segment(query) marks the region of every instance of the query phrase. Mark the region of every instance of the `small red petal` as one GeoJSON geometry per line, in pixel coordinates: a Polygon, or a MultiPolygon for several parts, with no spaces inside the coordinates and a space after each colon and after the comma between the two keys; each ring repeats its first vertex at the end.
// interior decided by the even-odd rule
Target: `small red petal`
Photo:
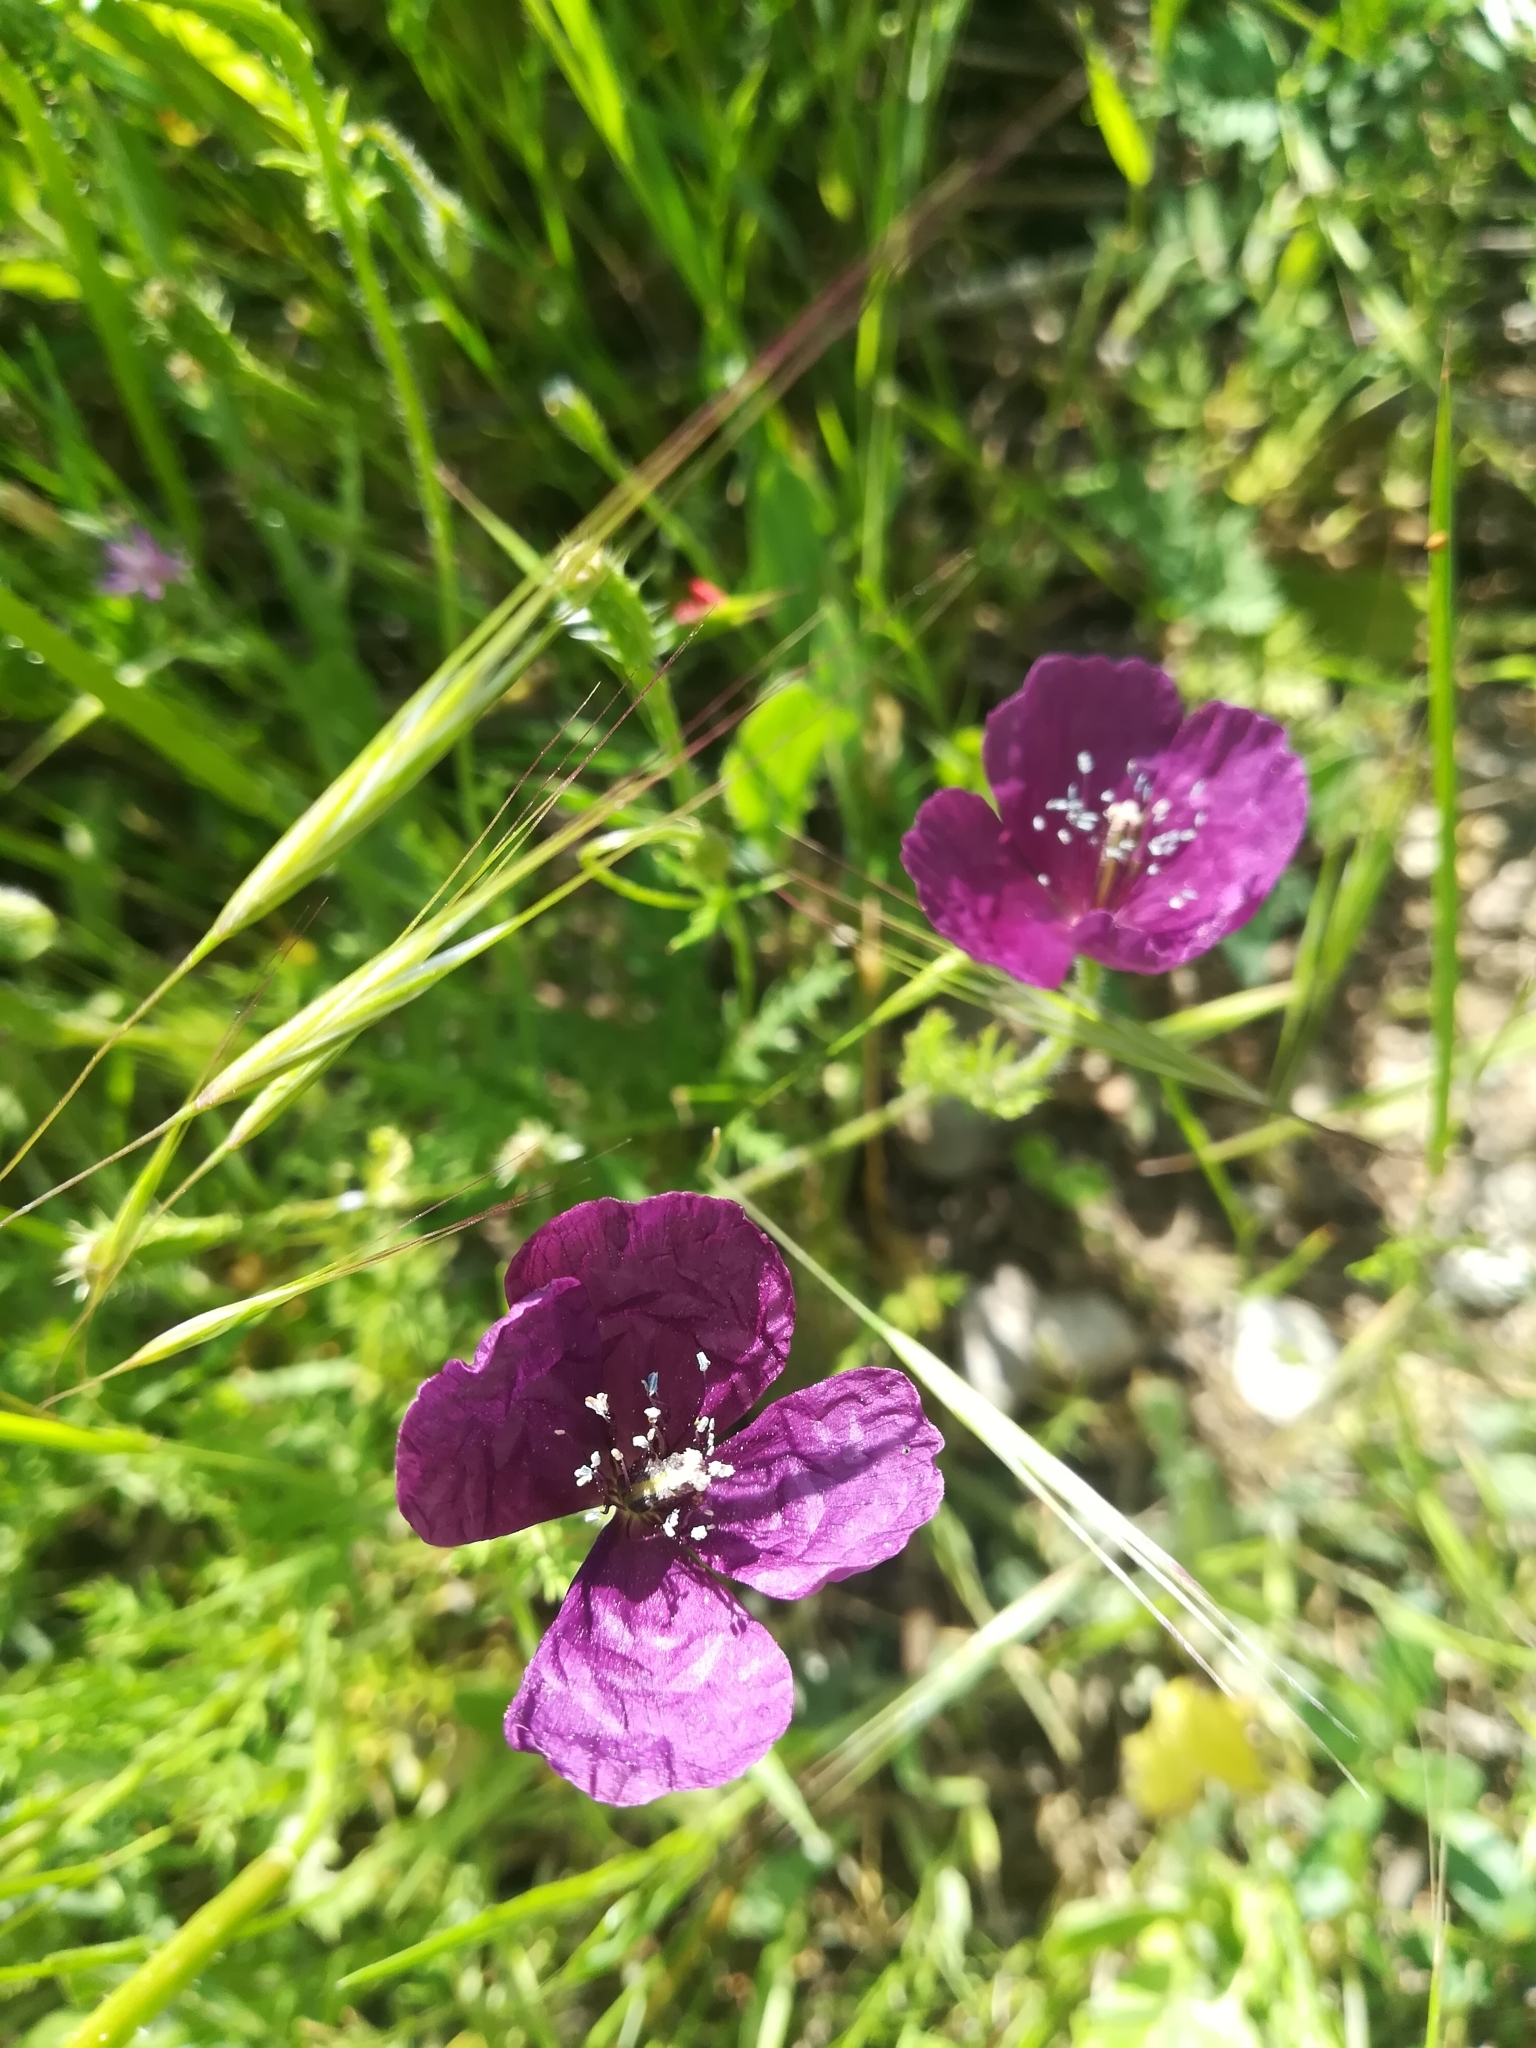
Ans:
{"type": "Polygon", "coordinates": [[[675,622],[685,625],[697,624],[714,609],[728,600],[728,594],[705,578],[692,578],[688,584],[689,596],[673,607],[672,616],[675,622]]]}

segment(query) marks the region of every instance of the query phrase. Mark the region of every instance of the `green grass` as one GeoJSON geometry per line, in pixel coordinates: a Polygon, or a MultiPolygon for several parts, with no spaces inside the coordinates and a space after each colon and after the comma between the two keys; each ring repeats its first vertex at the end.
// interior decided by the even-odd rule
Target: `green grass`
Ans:
{"type": "Polygon", "coordinates": [[[1530,267],[1536,143],[1505,11],[1154,4],[1149,17],[907,0],[899,5],[243,0],[0,0],[0,1203],[0,2036],[8,2040],[782,2048],[1516,2045],[1536,1964],[1529,1323],[1463,1313],[1436,1283],[1497,1161],[1518,1165],[1530,936],[1479,897],[1532,849],[1530,267]],[[914,1373],[946,1438],[946,1517],[890,1568],[767,1615],[797,1671],[797,1718],[771,1759],[730,1791],[614,1814],[500,1742],[500,1714],[586,1546],[580,1523],[440,1554],[394,1515],[392,1438],[414,1385],[485,1327],[512,1243],[572,1201],[685,1186],[733,1189],[791,1249],[800,1301],[793,1380],[877,1357],[914,1373]],[[1168,984],[1108,975],[1044,996],[947,953],[910,901],[897,846],[924,794],[977,781],[980,720],[1053,647],[1158,655],[1192,701],[1220,695],[1283,718],[1310,771],[1309,839],[1254,927],[1168,984]],[[957,1373],[957,1303],[1004,1258],[1055,1290],[1108,1289],[1148,1334],[1129,1382],[1049,1384],[1003,1419],[957,1373]],[[1266,1793],[1130,1807],[1120,1757],[1164,1677],[1205,1667],[1257,1704],[1266,1793]],[[1277,1434],[1234,1406],[1221,1365],[1235,1303],[1282,1292],[1323,1307],[1344,1345],[1335,1393],[1277,1434]],[[163,604],[99,596],[102,544],[137,520],[189,555],[163,604]],[[731,594],[697,629],[670,616],[695,575],[731,594]],[[947,1128],[969,1133],[970,1165],[928,1179],[947,1128]]]}

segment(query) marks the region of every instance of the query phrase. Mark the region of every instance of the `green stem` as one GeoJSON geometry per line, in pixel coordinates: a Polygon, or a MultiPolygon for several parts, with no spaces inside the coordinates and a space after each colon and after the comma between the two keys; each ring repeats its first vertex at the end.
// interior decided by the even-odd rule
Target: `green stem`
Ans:
{"type": "Polygon", "coordinates": [[[1439,857],[1432,885],[1433,918],[1431,980],[1431,1012],[1435,1057],[1435,1071],[1428,1155],[1432,1173],[1443,1167],[1451,1133],[1450,1095],[1455,1043],[1459,904],[1456,865],[1457,782],[1453,525],[1455,472],[1448,362],[1442,372],[1433,448],[1430,497],[1430,549],[1428,580],[1428,713],[1433,795],[1439,822],[1439,857]]]}
{"type": "Polygon", "coordinates": [[[276,1841],[190,1919],[128,1979],[61,2041],[60,2048],[121,2048],[209,1965],[241,1925],[287,1884],[300,1857],[316,1838],[330,1810],[335,1774],[334,1742],[323,1738],[303,1808],[285,1823],[276,1841]]]}
{"type": "Polygon", "coordinates": [[[297,69],[297,85],[310,121],[331,207],[344,243],[372,333],[392,386],[416,480],[418,500],[427,529],[437,574],[441,639],[445,655],[453,646],[458,634],[459,592],[448,497],[438,477],[437,460],[422,396],[373,256],[368,231],[355,206],[352,187],[337,150],[325,98],[310,62],[297,69]]]}
{"type": "Polygon", "coordinates": [[[1187,1096],[1179,1083],[1163,1076],[1162,1087],[1166,1101],[1189,1147],[1219,1202],[1232,1230],[1237,1248],[1246,1264],[1258,1229],[1256,1219],[1241,1197],[1221,1161],[1213,1156],[1209,1132],[1190,1106],[1187,1096]]]}
{"type": "Polygon", "coordinates": [[[722,913],[721,922],[731,949],[739,1006],[737,1021],[738,1028],[752,1018],[756,1001],[756,975],[752,944],[746,921],[738,904],[733,903],[722,913]]]}

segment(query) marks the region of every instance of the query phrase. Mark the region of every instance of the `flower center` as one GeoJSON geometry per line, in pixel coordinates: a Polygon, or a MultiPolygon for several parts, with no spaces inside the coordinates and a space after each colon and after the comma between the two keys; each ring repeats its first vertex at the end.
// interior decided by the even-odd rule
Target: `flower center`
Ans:
{"type": "Polygon", "coordinates": [[[678,1496],[702,1494],[709,1482],[705,1454],[701,1449],[691,1446],[647,1464],[636,1482],[632,1484],[625,1505],[632,1511],[641,1512],[658,1503],[669,1502],[678,1496]]]}
{"type": "MultiPolygon", "coordinates": [[[[711,1416],[691,1416],[693,1441],[672,1449],[674,1439],[659,1391],[659,1374],[642,1375],[646,1431],[634,1431],[625,1445],[614,1430],[607,1392],[587,1398],[585,1405],[611,1427],[607,1455],[595,1450],[574,1472],[577,1487],[592,1485],[599,1504],[587,1514],[589,1520],[600,1519],[609,1509],[642,1519],[672,1538],[699,1543],[710,1533],[704,1498],[711,1478],[733,1477],[735,1467],[715,1456],[715,1423],[711,1416]]],[[[700,1373],[708,1372],[708,1358],[698,1353],[700,1373]]]]}
{"type": "MultiPolygon", "coordinates": [[[[1133,759],[1094,796],[1095,760],[1086,749],[1076,755],[1078,777],[1069,782],[1065,794],[1049,799],[1029,822],[1029,846],[1039,883],[1072,910],[1113,908],[1136,880],[1157,874],[1186,845],[1195,841],[1208,816],[1198,806],[1206,788],[1203,778],[1175,797],[1155,794],[1153,773],[1133,759]]],[[[1197,891],[1185,886],[1169,896],[1169,908],[1181,909],[1197,900],[1197,891]]]]}

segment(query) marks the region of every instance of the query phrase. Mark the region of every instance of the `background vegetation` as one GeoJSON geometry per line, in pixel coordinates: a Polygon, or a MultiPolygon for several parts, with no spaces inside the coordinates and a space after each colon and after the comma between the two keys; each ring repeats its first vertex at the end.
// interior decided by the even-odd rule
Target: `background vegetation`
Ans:
{"type": "Polygon", "coordinates": [[[1535,1099],[1525,1001],[1536,958],[1534,23],[1518,0],[1132,5],[1098,14],[961,1],[397,0],[0,0],[0,745],[0,1119],[13,1163],[0,1242],[0,2035],[18,2041],[525,2043],[1227,2048],[1528,2041],[1536,1966],[1535,1099]],[[689,1185],[734,1188],[805,1249],[793,1379],[888,1355],[916,1371],[948,1440],[946,1510],[893,1566],[769,1615],[798,1672],[801,1711],[770,1764],[726,1794],[607,1812],[499,1741],[500,1713],[591,1532],[561,1525],[456,1553],[421,1546],[393,1513],[392,1433],[417,1380],[475,1342],[516,1239],[574,1200],[689,1185]],[[1193,970],[1041,999],[941,953],[905,894],[897,841],[930,787],[977,781],[979,721],[1041,651],[1158,654],[1192,701],[1218,693],[1285,719],[1313,778],[1311,836],[1259,921],[1193,970]],[[994,1421],[939,1360],[997,1356],[1000,1263],[1042,1288],[1056,1335],[1014,1373],[1026,1435],[994,1421]],[[187,563],[162,600],[99,594],[104,545],[141,521],[187,563]],[[1180,1619],[1155,1542],[1220,1604],[1180,1619]],[[694,577],[730,594],[701,624],[673,618],[694,577]],[[1156,1609],[1239,1695],[1225,1705],[1156,1609]]]}

